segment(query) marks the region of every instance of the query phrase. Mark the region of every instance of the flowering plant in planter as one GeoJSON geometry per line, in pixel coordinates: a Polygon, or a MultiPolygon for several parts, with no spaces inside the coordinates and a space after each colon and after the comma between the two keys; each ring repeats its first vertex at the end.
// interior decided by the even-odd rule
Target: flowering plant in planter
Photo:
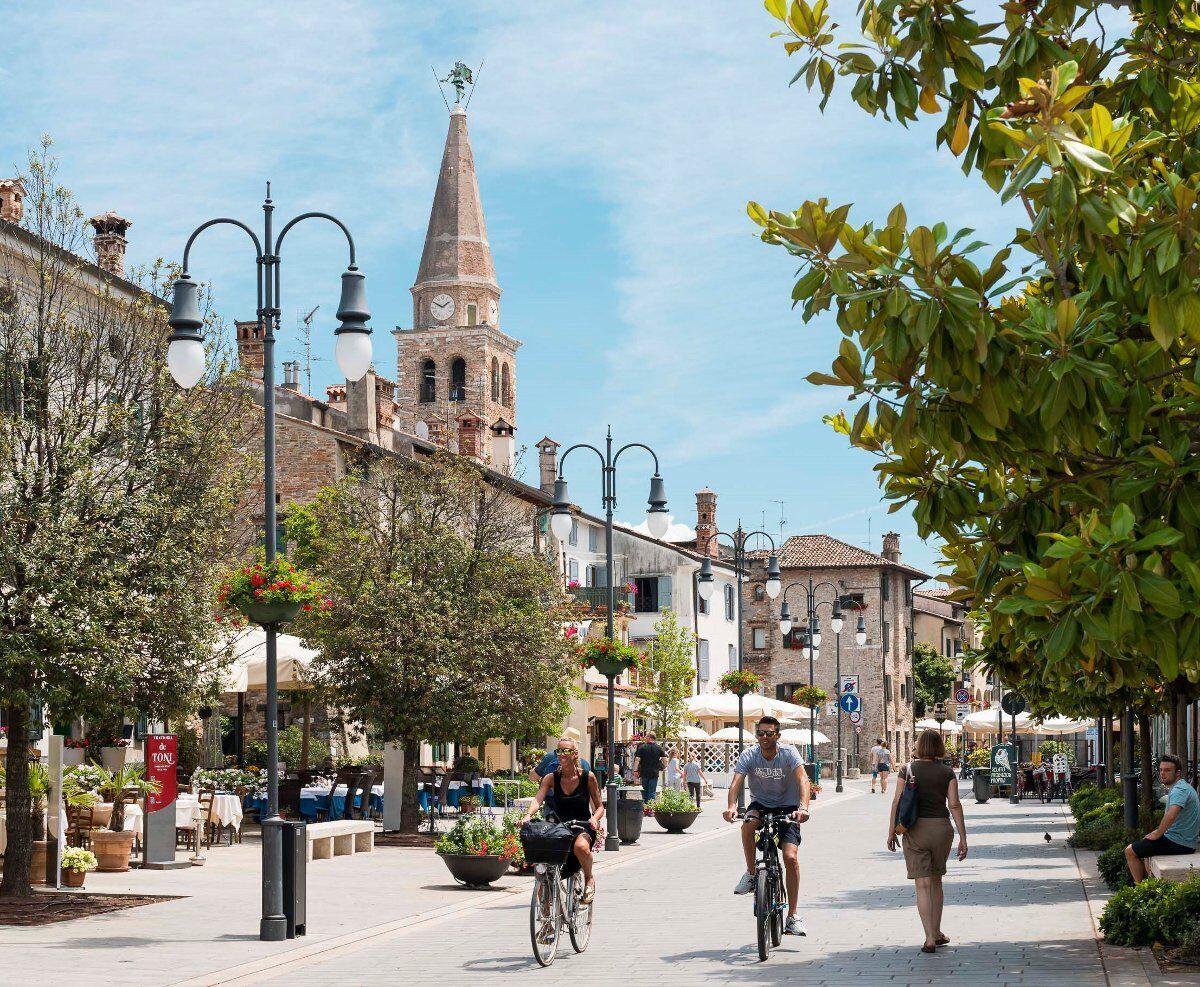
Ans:
{"type": "Polygon", "coordinates": [[[105,777],[105,772],[103,768],[95,764],[82,764],[65,768],[63,774],[65,780],[71,780],[81,791],[92,792],[98,792],[105,777]]]}
{"type": "Polygon", "coordinates": [[[484,815],[469,815],[458,820],[452,829],[440,837],[435,846],[436,853],[443,855],[497,856],[510,861],[523,862],[523,854],[518,832],[506,819],[502,826],[484,815]]]}
{"type": "Polygon", "coordinates": [[[283,556],[270,563],[261,562],[241,568],[227,578],[218,594],[218,602],[225,611],[245,618],[254,623],[262,625],[290,622],[298,612],[330,607],[330,602],[323,597],[319,584],[297,569],[283,556]]]}
{"type": "Polygon", "coordinates": [[[235,792],[239,789],[253,790],[257,786],[259,779],[258,772],[233,768],[211,769],[198,768],[192,775],[192,785],[199,788],[212,788],[220,792],[235,792]]]}
{"type": "Polygon", "coordinates": [[[577,579],[570,579],[566,587],[571,590],[581,588],[581,582],[577,579]]]}
{"type": "Polygon", "coordinates": [[[643,665],[646,656],[634,647],[606,637],[588,639],[578,646],[577,654],[582,668],[594,667],[603,674],[615,676],[630,668],[643,665]]]}
{"type": "Polygon", "coordinates": [[[758,690],[761,686],[763,680],[758,674],[748,671],[730,670],[722,675],[718,681],[720,691],[742,696],[758,690]]]}
{"type": "Polygon", "coordinates": [[[78,847],[69,847],[63,850],[61,857],[61,869],[65,871],[71,871],[79,873],[84,873],[97,869],[97,857],[89,850],[78,847]]]}
{"type": "Polygon", "coordinates": [[[828,701],[828,693],[820,687],[809,685],[800,687],[793,692],[792,701],[798,705],[815,710],[828,701]]]}

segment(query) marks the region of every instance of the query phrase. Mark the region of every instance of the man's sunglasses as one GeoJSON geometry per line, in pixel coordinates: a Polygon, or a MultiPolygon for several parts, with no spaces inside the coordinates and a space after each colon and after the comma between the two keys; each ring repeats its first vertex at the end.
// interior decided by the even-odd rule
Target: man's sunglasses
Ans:
{"type": "Polygon", "coordinates": [[[757,736],[767,737],[774,736],[778,735],[778,731],[772,730],[767,730],[759,729],[755,731],[757,736]]]}

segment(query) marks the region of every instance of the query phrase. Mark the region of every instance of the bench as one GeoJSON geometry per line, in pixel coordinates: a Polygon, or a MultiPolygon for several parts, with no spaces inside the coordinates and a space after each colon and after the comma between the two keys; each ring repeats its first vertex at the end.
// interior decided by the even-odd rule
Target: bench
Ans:
{"type": "Polygon", "coordinates": [[[1147,860],[1148,871],[1152,876],[1175,882],[1183,882],[1193,875],[1200,876],[1200,853],[1190,855],[1173,855],[1152,857],[1147,860]]]}
{"type": "Polygon", "coordinates": [[[334,820],[308,824],[306,828],[307,847],[306,852],[306,860],[328,859],[334,856],[351,855],[361,852],[372,852],[374,848],[374,822],[370,820],[334,820]]]}

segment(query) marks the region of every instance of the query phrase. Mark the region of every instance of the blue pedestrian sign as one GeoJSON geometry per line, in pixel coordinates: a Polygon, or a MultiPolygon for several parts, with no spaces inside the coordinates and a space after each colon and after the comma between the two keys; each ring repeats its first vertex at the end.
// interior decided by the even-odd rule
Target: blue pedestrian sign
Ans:
{"type": "Polygon", "coordinates": [[[839,703],[841,708],[844,712],[851,713],[857,712],[861,709],[862,703],[860,696],[854,693],[843,693],[839,698],[839,703]]]}

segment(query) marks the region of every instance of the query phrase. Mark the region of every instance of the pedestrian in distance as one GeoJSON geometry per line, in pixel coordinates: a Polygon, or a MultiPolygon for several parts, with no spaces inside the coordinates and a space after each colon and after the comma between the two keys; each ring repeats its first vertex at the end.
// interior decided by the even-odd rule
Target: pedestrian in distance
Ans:
{"type": "Polygon", "coordinates": [[[871,750],[871,793],[875,792],[876,779],[880,782],[882,793],[886,793],[888,780],[891,770],[891,754],[884,739],[878,737],[875,745],[871,750]]]}
{"type": "Polygon", "coordinates": [[[900,780],[890,807],[887,831],[887,850],[894,852],[902,840],[907,877],[915,882],[917,908],[926,937],[921,952],[932,953],[939,947],[950,943],[941,928],[944,899],[942,882],[953,841],[952,816],[959,835],[958,860],[964,860],[968,852],[964,816],[954,771],[941,760],[945,757],[944,743],[937,730],[924,730],[917,740],[914,760],[900,770],[900,780]],[[911,777],[915,786],[918,820],[900,836],[897,831],[897,815],[902,795],[911,777]]]}
{"type": "Polygon", "coordinates": [[[667,753],[656,741],[656,735],[652,732],[648,732],[645,740],[637,749],[634,756],[634,781],[640,780],[643,792],[643,802],[647,804],[653,800],[657,792],[660,777],[667,765],[667,753]]]}
{"type": "Polygon", "coordinates": [[[756,833],[761,826],[762,813],[787,814],[790,818],[780,831],[780,850],[783,857],[788,906],[784,934],[806,936],[806,928],[797,911],[800,878],[798,854],[801,838],[800,825],[810,817],[811,786],[803,759],[794,745],[779,744],[780,725],[776,717],[761,717],[756,726],[757,745],[745,748],[736,763],[723,818],[730,823],[736,820],[738,796],[743,785],[748,778],[753,799],[747,807],[741,833],[746,869],[735,888],[734,894],[749,894],[755,887],[756,849],[756,833]]]}
{"type": "Polygon", "coordinates": [[[1160,781],[1168,789],[1166,808],[1162,819],[1155,829],[1126,847],[1125,854],[1129,871],[1135,883],[1140,883],[1147,875],[1145,860],[1155,856],[1195,854],[1200,836],[1200,798],[1185,778],[1182,758],[1173,754],[1163,754],[1159,760],[1160,781]]]}
{"type": "Polygon", "coordinates": [[[708,781],[702,770],[698,756],[692,751],[683,766],[683,775],[688,792],[698,809],[700,809],[703,787],[708,781]]]}
{"type": "Polygon", "coordinates": [[[671,752],[668,759],[666,770],[666,786],[671,789],[678,790],[682,790],[682,778],[680,760],[677,753],[671,752]]]}

